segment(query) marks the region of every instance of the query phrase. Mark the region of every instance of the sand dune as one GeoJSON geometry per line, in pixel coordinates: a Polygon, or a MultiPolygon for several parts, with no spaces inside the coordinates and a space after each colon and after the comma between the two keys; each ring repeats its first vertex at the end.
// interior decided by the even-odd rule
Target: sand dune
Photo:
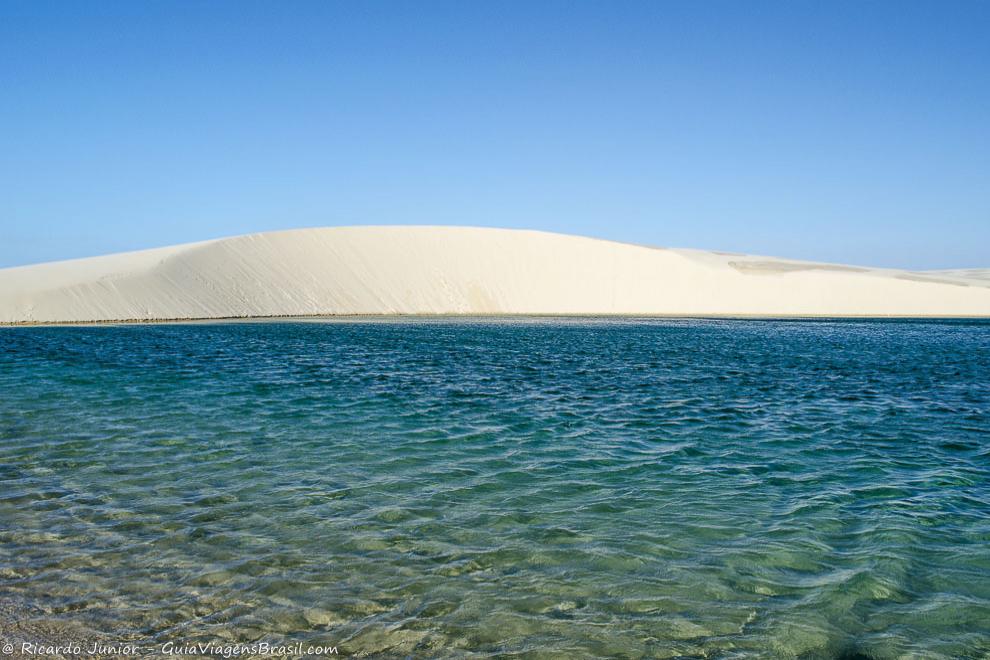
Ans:
{"type": "Polygon", "coordinates": [[[0,324],[363,314],[535,314],[926,316],[990,316],[990,282],[983,271],[915,272],[864,268],[692,250],[662,249],[535,231],[450,227],[342,227],[265,233],[128,253],[0,270],[0,324]]]}

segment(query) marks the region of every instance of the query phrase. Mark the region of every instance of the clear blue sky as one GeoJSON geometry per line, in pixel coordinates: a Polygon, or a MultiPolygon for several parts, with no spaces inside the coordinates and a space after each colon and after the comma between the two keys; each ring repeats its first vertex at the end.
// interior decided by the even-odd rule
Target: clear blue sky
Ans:
{"type": "Polygon", "coordinates": [[[535,228],[657,245],[706,248],[870,265],[916,268],[990,266],[990,2],[503,2],[63,2],[0,0],[0,267],[275,229],[340,224],[456,224],[535,228]]]}

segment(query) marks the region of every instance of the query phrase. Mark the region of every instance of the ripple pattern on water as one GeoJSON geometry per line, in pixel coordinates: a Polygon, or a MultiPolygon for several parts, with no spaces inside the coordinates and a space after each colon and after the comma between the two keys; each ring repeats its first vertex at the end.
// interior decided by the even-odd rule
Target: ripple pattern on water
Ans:
{"type": "Polygon", "coordinates": [[[988,657],[990,638],[990,324],[983,322],[549,320],[290,323],[3,329],[0,339],[0,603],[17,603],[22,616],[140,640],[295,640],[337,644],[345,654],[385,657],[795,657],[988,657]]]}

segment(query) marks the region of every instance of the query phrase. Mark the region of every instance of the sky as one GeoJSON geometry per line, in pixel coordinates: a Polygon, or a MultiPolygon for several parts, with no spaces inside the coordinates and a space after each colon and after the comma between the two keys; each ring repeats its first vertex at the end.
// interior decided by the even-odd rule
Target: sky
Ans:
{"type": "Polygon", "coordinates": [[[0,267],[103,254],[268,230],[331,225],[443,224],[542,229],[659,246],[699,248],[863,265],[919,269],[990,266],[990,2],[651,1],[327,2],[205,2],[0,0],[0,267]]]}

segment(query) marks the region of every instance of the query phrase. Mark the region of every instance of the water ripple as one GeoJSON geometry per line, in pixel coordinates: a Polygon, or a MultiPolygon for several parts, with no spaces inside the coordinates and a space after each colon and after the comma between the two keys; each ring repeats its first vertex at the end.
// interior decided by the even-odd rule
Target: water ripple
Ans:
{"type": "Polygon", "coordinates": [[[990,648],[990,323],[969,322],[550,320],[287,323],[129,327],[3,329],[0,340],[0,623],[42,634],[53,626],[136,640],[299,641],[337,644],[346,655],[383,657],[988,657],[990,648]]]}

